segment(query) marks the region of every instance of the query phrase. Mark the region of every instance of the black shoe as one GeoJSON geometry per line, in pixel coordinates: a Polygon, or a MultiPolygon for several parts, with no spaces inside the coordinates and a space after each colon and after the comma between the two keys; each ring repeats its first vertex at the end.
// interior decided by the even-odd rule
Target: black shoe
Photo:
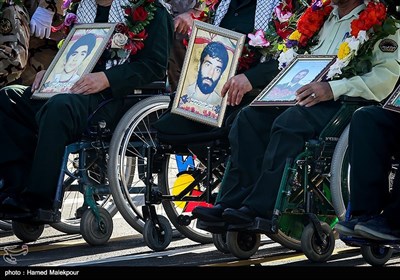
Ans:
{"type": "Polygon", "coordinates": [[[358,234],[366,238],[377,240],[396,241],[400,240],[400,230],[396,230],[391,227],[388,223],[387,219],[382,216],[378,216],[365,222],[361,222],[356,225],[354,230],[356,234],[358,234]]]}
{"type": "Polygon", "coordinates": [[[257,216],[257,213],[252,210],[246,206],[242,206],[241,208],[237,209],[232,208],[228,208],[223,212],[222,216],[224,220],[230,224],[247,224],[252,223],[257,216]]]}
{"type": "Polygon", "coordinates": [[[363,222],[365,222],[374,217],[374,216],[367,215],[363,215],[363,216],[354,217],[347,221],[341,221],[336,224],[334,228],[335,228],[338,233],[344,236],[358,237],[362,237],[361,235],[356,233],[355,231],[355,227],[358,223],[363,222]]]}
{"type": "Polygon", "coordinates": [[[192,212],[193,217],[198,218],[196,219],[202,220],[208,222],[223,222],[222,214],[226,208],[221,204],[217,204],[212,207],[208,207],[200,206],[195,207],[192,212]]]}
{"type": "Polygon", "coordinates": [[[196,227],[199,229],[212,233],[217,234],[226,233],[228,227],[227,223],[223,221],[217,222],[209,222],[201,220],[198,220],[196,224],[196,227]]]}
{"type": "Polygon", "coordinates": [[[10,197],[5,198],[2,203],[1,205],[1,209],[8,212],[23,213],[29,213],[33,211],[32,207],[29,206],[24,199],[16,197],[8,196],[10,197]]]}

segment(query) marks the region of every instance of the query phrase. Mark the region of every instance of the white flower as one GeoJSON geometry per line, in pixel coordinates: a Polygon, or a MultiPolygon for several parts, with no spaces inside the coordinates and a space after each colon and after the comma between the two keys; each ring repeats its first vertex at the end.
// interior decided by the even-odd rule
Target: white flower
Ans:
{"type": "Polygon", "coordinates": [[[361,44],[359,40],[352,36],[353,37],[348,38],[345,40],[348,44],[348,48],[349,47],[351,51],[349,52],[352,53],[357,54],[357,52],[361,44]]]}
{"type": "Polygon", "coordinates": [[[128,41],[128,37],[125,35],[121,33],[117,33],[113,35],[112,41],[111,48],[118,48],[122,49],[128,41]]]}
{"type": "Polygon", "coordinates": [[[333,78],[338,75],[342,74],[341,70],[342,68],[341,64],[343,64],[340,62],[342,61],[337,58],[335,62],[331,65],[327,74],[327,79],[329,80],[333,78]]]}
{"type": "Polygon", "coordinates": [[[369,40],[369,37],[366,31],[365,30],[361,30],[361,32],[360,30],[357,38],[360,42],[362,44],[369,40]]]}
{"type": "Polygon", "coordinates": [[[293,48],[289,48],[291,49],[287,49],[285,52],[281,52],[278,59],[279,63],[279,68],[277,69],[281,70],[289,64],[297,55],[293,48]]]}

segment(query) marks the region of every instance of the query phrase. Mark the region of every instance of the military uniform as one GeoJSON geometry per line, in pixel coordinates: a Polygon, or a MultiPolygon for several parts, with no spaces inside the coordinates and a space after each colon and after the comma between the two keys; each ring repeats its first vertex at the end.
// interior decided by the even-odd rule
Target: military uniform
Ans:
{"type": "MultiPolygon", "coordinates": [[[[243,0],[245,1],[232,0],[226,14],[223,18],[219,26],[231,30],[244,34],[254,32],[256,4],[257,1],[243,0]]],[[[157,130],[166,134],[172,134],[183,135],[197,133],[207,132],[216,128],[214,128],[205,124],[187,119],[179,115],[167,113],[157,121],[154,125],[157,130]]],[[[257,61],[251,65],[249,69],[243,72],[246,76],[254,89],[261,89],[269,83],[278,72],[277,67],[277,61],[271,60],[261,64],[258,58],[257,61]]],[[[229,115],[233,114],[252,101],[256,95],[256,93],[246,93],[240,105],[236,106],[228,106],[225,115],[225,120],[229,115]]]]}
{"type": "Polygon", "coordinates": [[[349,159],[351,163],[350,175],[351,189],[351,211],[353,215],[377,215],[384,209],[384,213],[398,229],[400,226],[400,222],[398,218],[398,214],[400,209],[400,187],[399,182],[400,178],[397,174],[390,197],[389,194],[389,175],[392,165],[392,155],[399,159],[400,155],[400,148],[398,144],[400,139],[400,114],[397,112],[390,111],[377,106],[367,106],[356,111],[353,116],[349,133],[349,159]],[[391,196],[394,200],[389,204],[391,196]]]}
{"type": "Polygon", "coordinates": [[[27,64],[28,59],[29,39],[30,35],[29,22],[29,16],[25,7],[13,4],[9,4],[8,2],[1,3],[0,18],[0,87],[4,86],[8,84],[15,83],[20,77],[27,64]]]}
{"type": "MultiPolygon", "coordinates": [[[[132,57],[130,62],[115,66],[105,70],[103,64],[98,64],[93,72],[104,71],[111,87],[99,93],[86,95],[76,94],[59,94],[46,101],[30,99],[31,93],[30,89],[19,86],[3,88],[0,92],[0,129],[2,133],[0,140],[0,177],[4,177],[5,187],[13,192],[25,187],[23,194],[35,199],[38,205],[45,208],[49,208],[54,197],[58,179],[65,146],[81,138],[88,125],[88,117],[98,106],[102,102],[113,97],[114,101],[106,106],[104,110],[97,112],[93,121],[104,120],[110,125],[115,124],[119,119],[124,97],[138,87],[164,78],[173,34],[173,27],[171,15],[160,4],[156,3],[157,7],[154,18],[146,28],[148,36],[144,43],[145,47],[132,57]]],[[[94,22],[107,22],[110,7],[98,7],[94,22]]]]}
{"type": "MultiPolygon", "coordinates": [[[[376,44],[371,58],[373,67],[372,71],[363,75],[329,82],[333,92],[334,100],[319,103],[311,107],[295,106],[287,108],[271,107],[247,107],[240,112],[232,126],[229,136],[231,147],[231,169],[225,173],[223,185],[221,186],[217,202],[233,208],[246,206],[261,217],[270,218],[273,210],[287,158],[293,158],[303,150],[306,141],[318,136],[322,130],[340,107],[340,102],[336,100],[342,95],[362,97],[366,99],[380,101],[388,96],[393,90],[400,75],[400,69],[398,65],[400,54],[397,45],[400,41],[400,31],[394,35],[380,41],[376,44]]],[[[313,50],[312,54],[336,54],[341,42],[350,31],[350,22],[366,7],[363,3],[346,16],[339,18],[336,7],[326,21],[319,34],[320,42],[313,50]]]]}

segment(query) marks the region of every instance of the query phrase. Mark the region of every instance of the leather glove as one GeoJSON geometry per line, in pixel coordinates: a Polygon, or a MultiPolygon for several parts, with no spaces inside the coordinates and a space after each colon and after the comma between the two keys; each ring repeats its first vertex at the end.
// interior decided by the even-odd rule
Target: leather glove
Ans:
{"type": "Polygon", "coordinates": [[[37,8],[32,16],[31,21],[30,19],[31,36],[33,36],[41,38],[49,38],[51,33],[51,26],[53,18],[53,17],[55,13],[51,11],[41,7],[37,7],[37,8]]]}

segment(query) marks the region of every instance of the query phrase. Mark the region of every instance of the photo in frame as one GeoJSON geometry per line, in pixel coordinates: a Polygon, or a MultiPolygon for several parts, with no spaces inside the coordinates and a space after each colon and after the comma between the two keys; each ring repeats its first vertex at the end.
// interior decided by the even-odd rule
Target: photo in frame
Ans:
{"type": "Polygon", "coordinates": [[[400,113],[400,84],[399,84],[392,93],[387,100],[383,106],[383,108],[396,112],[400,113]]]}
{"type": "Polygon", "coordinates": [[[192,32],[189,42],[171,112],[202,123],[217,127],[221,127],[227,104],[227,95],[222,99],[221,92],[222,88],[229,78],[235,75],[239,59],[241,55],[245,39],[245,35],[207,23],[195,20],[192,28],[192,32]]]}
{"type": "Polygon", "coordinates": [[[32,98],[37,99],[47,99],[57,94],[66,93],[71,93],[70,89],[79,78],[83,75],[91,72],[103,52],[113,33],[116,24],[110,23],[97,23],[93,24],[76,24],[69,33],[58,52],[46,71],[40,84],[38,89],[33,93],[32,98]]]}
{"type": "Polygon", "coordinates": [[[313,82],[322,81],[328,72],[329,68],[333,63],[336,57],[335,55],[299,55],[294,59],[284,68],[278,74],[261,92],[252,102],[250,106],[292,106],[296,104],[296,91],[302,86],[313,82]]]}

